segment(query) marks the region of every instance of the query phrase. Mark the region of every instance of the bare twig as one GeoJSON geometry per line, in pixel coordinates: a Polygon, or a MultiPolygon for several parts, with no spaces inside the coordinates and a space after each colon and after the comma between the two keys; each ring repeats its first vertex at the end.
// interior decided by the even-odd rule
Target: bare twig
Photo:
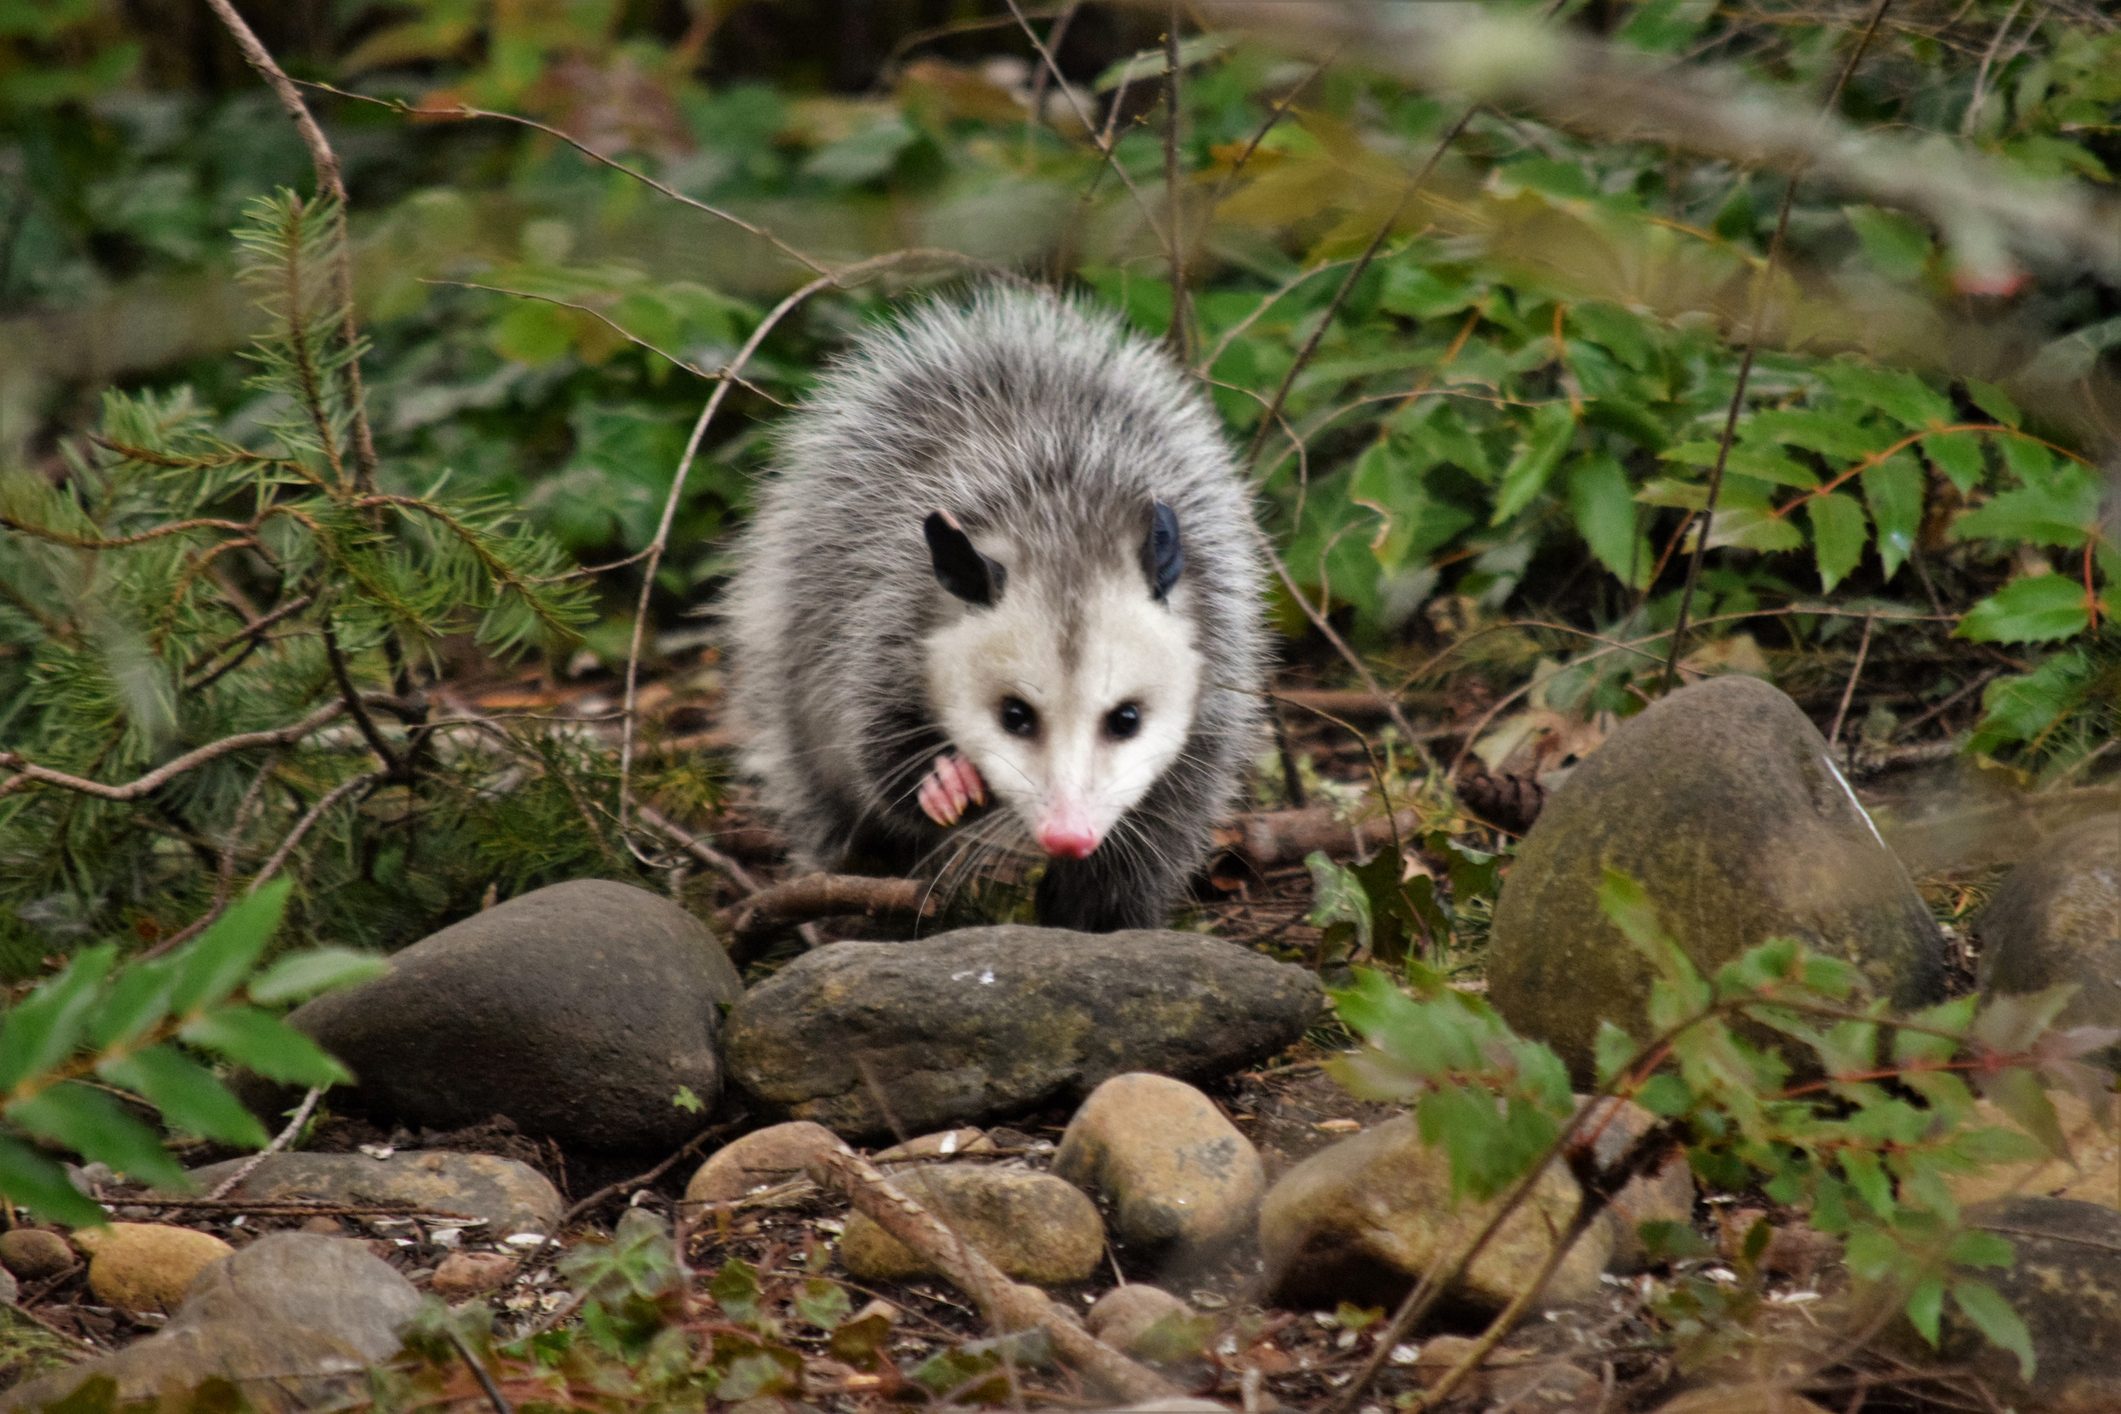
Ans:
{"type": "Polygon", "coordinates": [[[333,201],[336,238],[335,291],[341,310],[340,334],[347,353],[342,369],[346,384],[346,409],[353,442],[356,482],[363,491],[374,491],[377,456],[367,412],[359,354],[360,345],[355,309],[351,243],[348,224],[349,202],[338,159],[295,85],[228,0],[206,0],[250,64],[265,81],[295,124],[311,158],[319,186],[333,201]]]}
{"type": "Polygon", "coordinates": [[[214,1187],[206,1196],[209,1200],[223,1200],[250,1177],[268,1157],[283,1150],[300,1132],[309,1119],[324,1092],[323,1086],[309,1088],[286,1126],[260,1151],[244,1160],[239,1167],[214,1187]]]}
{"type": "MultiPolygon", "coordinates": [[[[1745,333],[1745,343],[1696,530],[1663,676],[1663,689],[1668,692],[1674,684],[1685,645],[1689,614],[1705,556],[1727,462],[1759,345],[1766,306],[1791,215],[1797,183],[1805,168],[1798,166],[1786,178],[1775,225],[1761,270],[1757,273],[1745,333]]],[[[1876,0],[1866,25],[1822,105],[1816,122],[1822,128],[1828,123],[1841,94],[1868,47],[1891,0],[1876,0]]]]}
{"type": "Polygon", "coordinates": [[[1861,676],[1870,645],[1876,615],[1866,614],[1853,664],[1827,734],[1827,742],[1830,754],[1838,742],[1843,728],[1845,718],[1861,676]]]}
{"type": "Polygon", "coordinates": [[[925,901],[926,884],[917,879],[812,873],[766,887],[722,914],[733,944],[731,951],[741,959],[747,944],[753,944],[780,928],[816,919],[858,914],[873,919],[884,917],[924,918],[932,915],[933,907],[925,901]]]}
{"type": "Polygon", "coordinates": [[[307,736],[345,713],[345,702],[333,700],[293,724],[277,728],[233,735],[207,744],[179,756],[129,782],[114,785],[79,777],[31,763],[15,752],[0,751],[0,768],[16,773],[0,783],[0,798],[39,782],[116,802],[129,802],[150,794],[185,772],[229,754],[261,747],[288,745],[307,736]]]}
{"type": "Polygon", "coordinates": [[[642,171],[599,152],[563,130],[520,115],[459,105],[439,109],[417,108],[398,100],[382,98],[311,80],[305,86],[345,98],[386,108],[409,117],[440,120],[491,120],[525,127],[561,142],[592,161],[620,172],[671,200],[733,226],[769,244],[790,259],[823,276],[830,269],[815,258],[790,245],[767,230],[732,213],[679,192],[642,171]]]}
{"type": "Polygon", "coordinates": [[[494,1414],[514,1414],[513,1408],[482,1363],[478,1361],[454,1329],[448,1329],[446,1333],[450,1344],[458,1356],[471,1372],[482,1390],[494,1414]]]}
{"type": "Polygon", "coordinates": [[[367,710],[352,680],[349,668],[332,623],[326,616],[321,628],[321,635],[331,672],[340,694],[362,735],[382,762],[391,777],[402,777],[406,770],[405,762],[382,734],[367,710]]]}
{"type": "Polygon", "coordinates": [[[1179,146],[1182,122],[1182,79],[1179,38],[1181,16],[1178,0],[1168,0],[1164,39],[1165,61],[1165,122],[1163,142],[1169,277],[1172,293],[1172,318],[1166,341],[1173,357],[1183,366],[1190,356],[1190,315],[1186,278],[1185,237],[1180,180],[1179,146]]]}
{"type": "Polygon", "coordinates": [[[1116,145],[1110,133],[1101,134],[1097,124],[1065,79],[1052,51],[1036,32],[1018,0],[1006,0],[1009,9],[1046,70],[1050,72],[1056,88],[1068,103],[1110,169],[1130,194],[1142,213],[1144,220],[1160,241],[1167,238],[1155,219],[1152,206],[1118,158],[1115,149],[1116,145]]]}
{"type": "Polygon", "coordinates": [[[1417,829],[1421,818],[1412,808],[1384,813],[1373,799],[1359,818],[1351,819],[1334,806],[1309,806],[1290,810],[1250,813],[1214,833],[1217,846],[1234,852],[1257,869],[1264,870],[1299,861],[1317,850],[1336,856],[1351,856],[1371,851],[1417,829]]]}
{"type": "Polygon", "coordinates": [[[1042,1329],[1058,1354],[1107,1396],[1130,1401],[1172,1398],[1184,1393],[1175,1384],[1090,1335],[1070,1312],[1034,1287],[1017,1284],[887,1179],[875,1166],[843,1146],[838,1151],[817,1156],[806,1166],[810,1177],[822,1187],[844,1194],[857,1208],[897,1240],[922,1257],[971,1298],[985,1319],[1003,1331],[1042,1329]]]}

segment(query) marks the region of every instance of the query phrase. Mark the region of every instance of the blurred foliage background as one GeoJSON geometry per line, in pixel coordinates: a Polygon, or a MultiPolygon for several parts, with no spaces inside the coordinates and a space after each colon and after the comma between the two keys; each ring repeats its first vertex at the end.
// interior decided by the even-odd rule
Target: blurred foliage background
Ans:
{"type": "MultiPolygon", "coordinates": [[[[1764,672],[1806,701],[1830,701],[1864,659],[1850,741],[1881,749],[1955,733],[1971,753],[2047,783],[2099,769],[2121,700],[2121,552],[2103,506],[2121,301],[2111,286],[2060,263],[2009,272],[1915,214],[1650,144],[1584,140],[1539,120],[1231,39],[1183,17],[1179,83],[1167,84],[1161,10],[1085,5],[679,0],[279,0],[245,7],[268,47],[302,81],[345,166],[368,391],[385,491],[461,495],[510,508],[573,561],[620,566],[593,578],[577,642],[558,630],[522,636],[549,663],[624,663],[639,566],[708,386],[779,299],[827,269],[899,249],[938,249],[1087,289],[1188,351],[1249,462],[1289,573],[1275,605],[1296,670],[1336,675],[1312,619],[1349,641],[1407,702],[1485,723],[1510,702],[1572,718],[1633,712],[1655,695],[1747,344],[1758,336],[1707,541],[1683,668],[1764,672]],[[738,217],[777,241],[673,199],[600,157],[738,217]]],[[[261,327],[227,235],[257,196],[314,185],[301,140],[202,4],[187,0],[0,0],[0,476],[63,487],[106,389],[190,399],[214,436],[241,442],[275,423],[288,396],[238,354],[261,327]]],[[[2121,159],[2121,18],[2089,1],[1564,0],[1516,10],[1672,65],[1721,65],[1875,132],[1932,134],[2036,176],[2106,190],[2121,159]]],[[[911,283],[895,277],[821,292],[772,328],[712,427],[688,482],[652,602],[664,627],[707,604],[775,419],[834,348],[911,283]]],[[[168,928],[169,841],[144,844],[128,875],[55,859],[48,791],[0,802],[19,945],[162,911],[143,936],[168,928]]],[[[407,895],[350,836],[320,830],[309,867],[367,881],[385,940],[467,904],[501,858],[515,887],[624,857],[575,830],[583,795],[555,790],[536,830],[491,829],[465,878],[407,895]]],[[[50,650],[74,620],[27,588],[43,570],[0,529],[0,742],[66,738],[50,650]]],[[[583,790],[611,819],[616,781],[590,771],[583,790]]],[[[344,774],[308,781],[287,808],[311,805],[344,774]]],[[[183,728],[195,742],[230,728],[205,718],[183,728]]],[[[435,672],[464,669],[438,639],[435,672]]]]}

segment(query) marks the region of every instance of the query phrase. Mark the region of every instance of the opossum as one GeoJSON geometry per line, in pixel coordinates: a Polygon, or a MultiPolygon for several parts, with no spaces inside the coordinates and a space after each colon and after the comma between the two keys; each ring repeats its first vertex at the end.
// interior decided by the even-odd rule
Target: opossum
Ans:
{"type": "Polygon", "coordinates": [[[1249,499],[1209,405],[1173,361],[1111,316],[1049,292],[990,284],[964,298],[929,301],[857,339],[783,426],[724,600],[734,721],[743,738],[741,761],[805,866],[926,869],[945,883],[997,851],[1046,856],[1034,913],[1045,924],[1094,931],[1164,925],[1211,848],[1211,831],[1236,797],[1259,741],[1267,654],[1262,601],[1262,551],[1249,499]]]}

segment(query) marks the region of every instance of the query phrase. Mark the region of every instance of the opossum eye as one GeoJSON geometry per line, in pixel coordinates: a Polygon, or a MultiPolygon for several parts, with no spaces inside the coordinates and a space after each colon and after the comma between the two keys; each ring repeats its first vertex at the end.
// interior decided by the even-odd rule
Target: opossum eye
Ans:
{"type": "Polygon", "coordinates": [[[1107,736],[1117,740],[1123,740],[1133,737],[1138,732],[1141,722],[1141,712],[1138,704],[1126,701],[1107,714],[1104,725],[1107,736]]]}
{"type": "Polygon", "coordinates": [[[1028,738],[1036,735],[1038,728],[1037,714],[1031,706],[1018,698],[1013,696],[1002,699],[998,714],[1000,724],[1005,732],[1015,736],[1028,738]]]}

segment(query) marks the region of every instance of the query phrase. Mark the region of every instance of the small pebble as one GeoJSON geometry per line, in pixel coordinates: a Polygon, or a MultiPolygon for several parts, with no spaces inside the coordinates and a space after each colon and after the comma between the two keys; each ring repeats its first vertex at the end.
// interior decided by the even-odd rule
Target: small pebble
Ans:
{"type": "Polygon", "coordinates": [[[16,1277],[26,1281],[42,1281],[66,1272],[76,1263],[73,1251],[59,1234],[44,1229],[18,1228],[0,1235],[0,1266],[16,1277]]]}
{"type": "Polygon", "coordinates": [[[447,1301],[455,1302],[495,1289],[505,1284],[518,1267],[517,1259],[504,1253],[480,1252],[456,1252],[445,1258],[434,1271],[429,1288],[437,1296],[447,1301]]]}

